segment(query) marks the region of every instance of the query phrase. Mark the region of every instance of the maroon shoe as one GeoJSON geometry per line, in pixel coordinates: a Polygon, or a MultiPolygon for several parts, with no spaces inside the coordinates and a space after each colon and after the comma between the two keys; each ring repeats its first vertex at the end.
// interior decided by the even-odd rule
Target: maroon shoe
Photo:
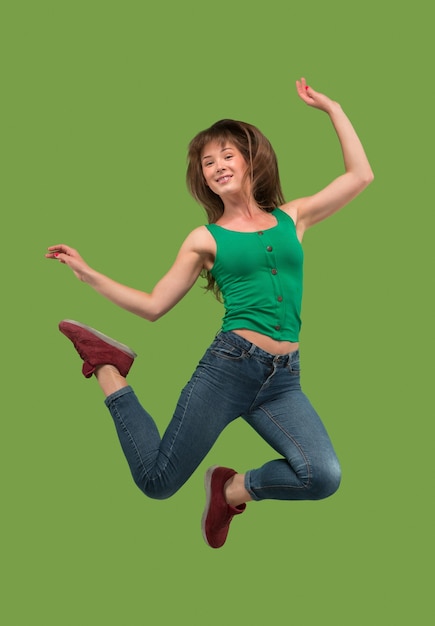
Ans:
{"type": "Polygon", "coordinates": [[[97,366],[108,364],[115,366],[124,378],[129,371],[133,363],[134,359],[137,355],[127,346],[116,341],[92,328],[73,320],[62,320],[59,325],[59,330],[67,337],[71,340],[83,361],[82,373],[86,378],[90,378],[94,372],[97,366]]]}
{"type": "Polygon", "coordinates": [[[226,501],[224,495],[224,487],[227,481],[238,472],[229,468],[214,466],[207,470],[205,477],[206,504],[202,519],[202,532],[204,539],[209,546],[213,548],[219,548],[223,546],[226,540],[229,530],[230,524],[234,516],[242,513],[246,509],[246,504],[242,504],[236,507],[229,505],[226,501]]]}

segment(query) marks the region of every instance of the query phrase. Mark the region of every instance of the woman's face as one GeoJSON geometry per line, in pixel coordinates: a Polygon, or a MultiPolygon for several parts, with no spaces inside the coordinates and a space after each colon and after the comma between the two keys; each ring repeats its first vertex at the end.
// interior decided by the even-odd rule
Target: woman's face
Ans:
{"type": "Polygon", "coordinates": [[[213,192],[220,196],[224,196],[228,194],[242,191],[244,177],[247,169],[247,164],[242,154],[231,142],[227,141],[224,143],[218,141],[214,141],[209,143],[205,146],[201,156],[202,171],[206,183],[213,192]]]}

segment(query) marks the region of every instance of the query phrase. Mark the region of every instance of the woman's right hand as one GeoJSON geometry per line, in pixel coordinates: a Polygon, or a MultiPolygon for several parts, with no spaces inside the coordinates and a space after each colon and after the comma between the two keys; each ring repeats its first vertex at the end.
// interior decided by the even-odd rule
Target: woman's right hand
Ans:
{"type": "Polygon", "coordinates": [[[176,305],[190,289],[196,281],[204,267],[214,255],[214,240],[204,225],[193,230],[183,243],[171,268],[155,286],[151,294],[122,284],[97,271],[89,266],[75,249],[63,244],[50,246],[46,254],[46,258],[57,260],[70,267],[78,279],[84,282],[101,295],[122,308],[148,320],[155,321],[176,305]]]}
{"type": "Polygon", "coordinates": [[[91,270],[91,269],[76,250],[64,244],[60,244],[48,247],[48,253],[44,256],[47,258],[57,260],[63,264],[65,264],[70,267],[78,279],[84,282],[86,276],[91,270]]]}

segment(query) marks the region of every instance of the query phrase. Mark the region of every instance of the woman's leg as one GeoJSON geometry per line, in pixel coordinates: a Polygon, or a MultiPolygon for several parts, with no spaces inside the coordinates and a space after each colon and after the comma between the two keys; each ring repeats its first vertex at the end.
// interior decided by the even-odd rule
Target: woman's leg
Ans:
{"type": "Polygon", "coordinates": [[[194,379],[183,390],[173,416],[165,432],[161,437],[154,420],[142,406],[131,387],[124,387],[106,398],[105,402],[112,416],[123,451],[136,484],[147,496],[159,499],[167,498],[174,494],[188,479],[202,461],[229,420],[218,411],[210,411],[199,399],[201,383],[194,379]]]}
{"type": "Polygon", "coordinates": [[[63,320],[59,325],[60,331],[71,340],[83,361],[82,372],[86,378],[95,375],[106,397],[105,401],[113,417],[120,441],[135,481],[144,493],[154,498],[166,498],[173,494],[183,485],[205,456],[222,430],[227,424],[240,415],[242,407],[239,403],[239,394],[224,394],[227,389],[234,389],[240,378],[237,369],[237,358],[231,368],[223,368],[217,365],[212,346],[201,361],[194,375],[182,393],[173,417],[162,439],[155,423],[149,414],[140,404],[132,389],[128,385],[126,377],[136,355],[130,348],[92,328],[73,320],[63,320]]]}
{"type": "MultiPolygon", "coordinates": [[[[136,483],[146,495],[159,499],[167,498],[177,491],[187,480],[202,461],[224,428],[243,413],[252,402],[252,389],[244,380],[242,363],[245,359],[244,351],[232,352],[231,357],[220,358],[219,346],[221,342],[217,339],[207,351],[186,387],[182,391],[173,416],[162,438],[153,419],[141,405],[131,387],[122,387],[107,397],[105,401],[113,418],[121,445],[136,483]]],[[[235,486],[241,480],[238,476],[228,481],[229,485],[235,480],[235,486]]]]}
{"type": "Polygon", "coordinates": [[[248,471],[245,477],[245,486],[253,499],[314,500],[325,498],[333,494],[339,487],[341,475],[339,463],[327,432],[318,415],[301,389],[299,377],[299,357],[296,353],[291,358],[288,366],[275,369],[266,386],[259,395],[255,406],[244,418],[282,457],[267,463],[260,468],[248,471]]]}
{"type": "Polygon", "coordinates": [[[94,374],[105,397],[109,396],[124,387],[128,386],[128,383],[125,377],[121,375],[117,368],[113,365],[103,365],[96,368],[94,374]]]}

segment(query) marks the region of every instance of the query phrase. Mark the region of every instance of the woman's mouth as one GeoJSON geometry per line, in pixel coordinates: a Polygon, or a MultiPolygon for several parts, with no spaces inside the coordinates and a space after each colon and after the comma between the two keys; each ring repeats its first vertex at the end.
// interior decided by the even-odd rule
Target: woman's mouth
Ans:
{"type": "Polygon", "coordinates": [[[222,176],[217,179],[217,183],[219,184],[223,184],[228,182],[232,177],[232,175],[224,175],[226,176],[222,176]]]}

